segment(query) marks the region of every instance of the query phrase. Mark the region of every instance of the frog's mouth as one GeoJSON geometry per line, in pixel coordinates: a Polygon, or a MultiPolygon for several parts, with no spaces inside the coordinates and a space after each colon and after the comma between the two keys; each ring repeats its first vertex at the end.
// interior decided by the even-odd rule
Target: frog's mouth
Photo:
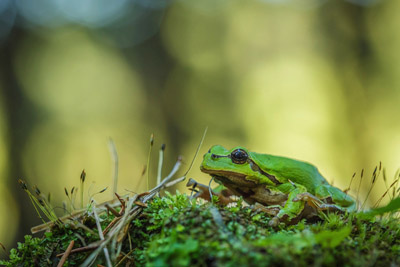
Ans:
{"type": "Polygon", "coordinates": [[[214,177],[225,185],[229,184],[241,187],[246,187],[253,188],[251,187],[256,187],[259,185],[255,181],[247,179],[247,176],[243,174],[239,174],[239,173],[220,170],[208,170],[203,167],[201,167],[201,171],[205,173],[209,174],[214,177]]]}
{"type": "Polygon", "coordinates": [[[283,206],[285,201],[287,200],[287,195],[282,193],[274,193],[264,185],[251,180],[248,180],[245,175],[240,174],[227,171],[209,170],[202,168],[202,171],[211,175],[234,193],[233,195],[242,196],[247,203],[252,204],[256,202],[260,203],[264,205],[279,205],[283,206]]]}

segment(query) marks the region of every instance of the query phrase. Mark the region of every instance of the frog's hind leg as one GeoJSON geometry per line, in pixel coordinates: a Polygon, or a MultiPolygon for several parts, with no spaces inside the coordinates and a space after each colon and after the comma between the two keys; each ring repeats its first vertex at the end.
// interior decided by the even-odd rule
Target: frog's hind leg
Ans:
{"type": "Polygon", "coordinates": [[[333,186],[325,184],[323,184],[315,188],[315,195],[320,199],[324,200],[324,203],[329,203],[325,205],[329,205],[332,206],[334,210],[346,211],[350,212],[356,210],[356,202],[351,196],[337,188],[333,186]]]}
{"type": "Polygon", "coordinates": [[[270,220],[269,225],[274,227],[278,225],[281,221],[285,221],[289,223],[299,217],[305,207],[305,201],[293,201],[299,194],[306,193],[307,189],[302,185],[293,183],[294,182],[289,182],[281,185],[282,188],[286,188],[285,192],[288,192],[288,198],[285,203],[283,207],[281,207],[278,213],[270,220]]]}
{"type": "Polygon", "coordinates": [[[315,196],[307,192],[299,194],[292,200],[295,202],[299,201],[303,201],[307,203],[310,206],[320,211],[338,211],[343,212],[342,208],[336,205],[323,202],[322,200],[315,196]]]}
{"type": "Polygon", "coordinates": [[[303,210],[305,205],[305,201],[294,201],[298,195],[300,195],[307,192],[307,189],[303,186],[299,184],[291,183],[290,182],[290,186],[292,186],[292,190],[291,188],[289,195],[288,193],[288,198],[284,206],[279,212],[277,215],[278,218],[286,220],[287,219],[292,219],[298,216],[303,210]]]}
{"type": "Polygon", "coordinates": [[[288,198],[283,207],[280,209],[278,213],[269,223],[270,226],[276,226],[281,221],[285,221],[288,223],[307,217],[313,218],[316,210],[325,211],[343,211],[341,207],[322,201],[319,197],[307,192],[307,188],[302,185],[293,182],[289,180],[289,183],[287,183],[280,185],[281,191],[288,194],[288,198]],[[307,210],[304,209],[307,207],[307,210]]]}

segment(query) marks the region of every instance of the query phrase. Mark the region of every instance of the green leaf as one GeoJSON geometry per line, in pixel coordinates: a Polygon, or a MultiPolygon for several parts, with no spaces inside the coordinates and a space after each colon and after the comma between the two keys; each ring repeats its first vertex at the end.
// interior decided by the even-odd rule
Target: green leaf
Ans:
{"type": "Polygon", "coordinates": [[[398,211],[400,208],[400,198],[396,198],[391,201],[385,206],[373,209],[370,210],[359,214],[362,218],[369,218],[386,213],[391,212],[391,213],[394,212],[398,211]]]}

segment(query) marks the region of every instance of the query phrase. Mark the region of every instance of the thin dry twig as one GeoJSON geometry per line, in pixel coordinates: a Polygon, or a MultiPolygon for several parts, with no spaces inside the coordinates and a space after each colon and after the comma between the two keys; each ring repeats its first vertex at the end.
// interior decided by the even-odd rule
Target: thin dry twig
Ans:
{"type": "MultiPolygon", "coordinates": [[[[87,214],[87,209],[82,209],[65,216],[58,218],[58,220],[62,223],[66,222],[67,221],[72,221],[80,219],[83,216],[87,214]]],[[[53,222],[47,222],[42,224],[41,224],[31,228],[31,233],[34,234],[48,229],[55,225],[55,223],[53,222]]],[[[114,199],[110,201],[102,202],[101,204],[97,205],[97,208],[104,208],[106,204],[114,208],[115,207],[119,207],[120,203],[118,199],[114,199]]]]}
{"type": "Polygon", "coordinates": [[[109,212],[110,212],[116,217],[120,217],[119,211],[118,213],[114,208],[113,208],[107,204],[105,206],[109,212]]]}
{"type": "Polygon", "coordinates": [[[114,266],[117,267],[121,264],[122,264],[125,259],[132,259],[128,256],[135,250],[133,250],[129,251],[125,256],[124,254],[124,257],[114,266]]]}
{"type": "Polygon", "coordinates": [[[71,240],[71,241],[59,262],[57,266],[58,267],[62,267],[66,261],[71,252],[72,248],[74,245],[74,240],[71,240]]]}
{"type": "MultiPolygon", "coordinates": [[[[126,207],[126,212],[120,218],[112,227],[108,232],[105,239],[100,245],[85,261],[81,266],[89,266],[97,257],[101,250],[103,250],[110,242],[112,243],[111,247],[116,249],[117,245],[119,239],[120,240],[121,233],[125,233],[127,225],[142,211],[143,207],[138,205],[134,205],[135,201],[138,199],[138,195],[134,195],[134,196],[130,198],[126,207]]],[[[182,163],[181,157],[179,157],[176,163],[171,171],[168,176],[163,179],[160,184],[159,184],[140,198],[140,202],[144,204],[155,196],[159,191],[163,189],[166,185],[178,171],[182,163]]],[[[112,255],[117,254],[116,252],[112,255]]]]}
{"type": "Polygon", "coordinates": [[[226,206],[231,203],[235,202],[234,200],[229,197],[232,195],[227,194],[227,192],[222,191],[219,193],[214,192],[211,188],[212,187],[199,183],[192,178],[191,177],[186,185],[186,187],[192,187],[188,189],[192,191],[197,193],[191,198],[197,199],[195,198],[201,198],[210,202],[212,201],[211,196],[217,196],[218,198],[218,203],[224,206],[226,206]]]}
{"type": "MultiPolygon", "coordinates": [[[[78,253],[82,252],[86,252],[94,250],[99,247],[99,244],[90,244],[90,245],[73,249],[70,251],[70,254],[78,253]]],[[[57,253],[56,257],[62,257],[65,253],[66,252],[58,254],[57,253]]]]}
{"type": "Polygon", "coordinates": [[[186,178],[186,176],[182,176],[182,177],[176,179],[166,184],[165,187],[166,188],[173,186],[176,184],[177,184],[185,180],[186,178]]]}
{"type": "MultiPolygon", "coordinates": [[[[129,229],[131,221],[139,215],[143,209],[147,206],[146,202],[150,200],[158,194],[163,189],[174,185],[186,179],[188,173],[191,169],[205,136],[207,129],[206,129],[202,137],[201,143],[197,149],[195,156],[183,177],[178,178],[171,182],[172,179],[182,165],[182,159],[180,156],[171,171],[157,186],[147,192],[127,197],[127,203],[116,193],[117,199],[110,201],[108,201],[97,206],[93,205],[93,212],[98,230],[98,233],[101,241],[98,241],[87,246],[72,251],[76,253],[79,252],[94,250],[86,259],[81,266],[91,266],[101,252],[103,251],[107,262],[107,266],[111,266],[111,262],[115,261],[121,253],[122,243],[129,229]],[[102,231],[99,218],[98,213],[107,211],[107,209],[116,216],[112,222],[102,231]],[[122,206],[120,212],[117,212],[114,207],[122,206]],[[115,203],[118,199],[120,203],[115,203]]],[[[71,215],[67,216],[61,220],[76,220],[81,219],[82,215],[87,214],[87,210],[83,210],[71,215]]],[[[48,228],[52,226],[51,224],[40,225],[40,230],[48,228]]],[[[154,136],[151,136],[151,147],[153,144],[154,136]]],[[[149,163],[147,166],[147,174],[148,172],[149,163]]],[[[124,258],[128,257],[129,253],[128,253],[124,258]]],[[[163,146],[161,150],[166,149],[163,146]]]]}

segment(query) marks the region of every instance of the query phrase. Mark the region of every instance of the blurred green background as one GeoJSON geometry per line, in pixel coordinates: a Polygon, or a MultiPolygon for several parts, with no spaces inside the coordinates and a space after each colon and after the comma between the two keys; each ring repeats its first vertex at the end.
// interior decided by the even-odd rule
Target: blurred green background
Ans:
{"type": "MultiPolygon", "coordinates": [[[[147,160],[148,142],[151,133],[156,134],[151,166],[156,167],[159,148],[163,142],[167,145],[163,174],[168,173],[179,155],[185,159],[181,174],[187,169],[206,126],[209,130],[199,154],[205,153],[211,145],[220,144],[229,148],[240,144],[254,151],[302,159],[316,165],[328,180],[344,190],[348,186],[353,173],[365,168],[365,178],[361,186],[360,200],[364,200],[371,182],[371,173],[381,160],[390,184],[400,163],[400,104],[399,1],[363,1],[273,0],[256,1],[222,0],[182,1],[152,0],[81,1],[43,0],[3,0],[0,4],[0,57],[0,241],[9,249],[30,232],[30,228],[40,222],[27,196],[16,182],[21,177],[31,186],[37,185],[44,194],[51,192],[53,205],[59,207],[65,198],[64,189],[79,185],[79,176],[83,168],[87,173],[87,187],[93,193],[111,185],[113,165],[108,146],[108,137],[114,140],[119,156],[119,192],[146,191],[146,182],[140,181],[142,169],[147,160]]],[[[372,206],[385,191],[385,183],[379,179],[367,203],[372,206]]],[[[189,176],[206,183],[209,178],[197,169],[202,159],[199,155],[189,176]]],[[[100,202],[111,198],[111,189],[95,198],[100,202]]],[[[354,180],[350,194],[357,195],[358,180],[354,180]]],[[[155,168],[151,173],[150,187],[155,185],[155,168]]],[[[178,189],[187,193],[183,183],[178,189]]]]}

